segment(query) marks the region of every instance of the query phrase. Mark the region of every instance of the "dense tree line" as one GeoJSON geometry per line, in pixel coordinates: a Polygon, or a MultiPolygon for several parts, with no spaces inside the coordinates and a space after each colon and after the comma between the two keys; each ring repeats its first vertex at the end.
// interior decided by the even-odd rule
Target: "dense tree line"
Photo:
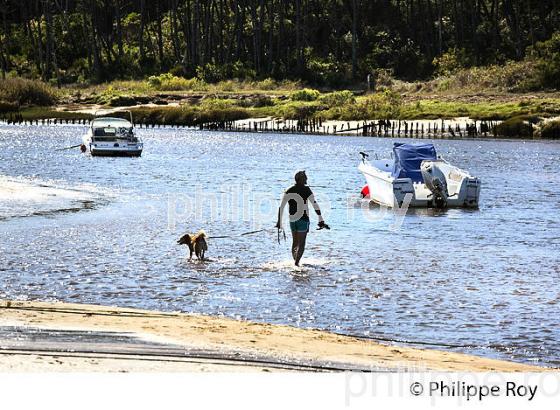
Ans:
{"type": "Polygon", "coordinates": [[[166,71],[190,77],[197,75],[210,82],[228,78],[300,78],[313,83],[335,86],[362,79],[377,69],[389,69],[398,77],[409,79],[423,78],[433,73],[434,59],[451,52],[466,65],[481,65],[523,59],[529,47],[552,36],[560,21],[559,0],[230,0],[0,0],[0,69],[2,77],[12,73],[59,83],[90,80],[99,81],[117,78],[133,78],[166,71]]]}

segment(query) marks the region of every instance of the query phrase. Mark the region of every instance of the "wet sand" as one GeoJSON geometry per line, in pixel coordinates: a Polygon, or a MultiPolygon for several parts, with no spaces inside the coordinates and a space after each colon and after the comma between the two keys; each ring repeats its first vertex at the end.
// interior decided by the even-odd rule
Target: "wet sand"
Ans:
{"type": "Polygon", "coordinates": [[[13,301],[0,301],[0,371],[92,371],[113,372],[153,371],[340,371],[348,370],[369,371],[461,371],[540,372],[552,369],[449,352],[381,344],[373,341],[341,336],[328,332],[191,314],[155,312],[143,310],[90,305],[13,301]]]}

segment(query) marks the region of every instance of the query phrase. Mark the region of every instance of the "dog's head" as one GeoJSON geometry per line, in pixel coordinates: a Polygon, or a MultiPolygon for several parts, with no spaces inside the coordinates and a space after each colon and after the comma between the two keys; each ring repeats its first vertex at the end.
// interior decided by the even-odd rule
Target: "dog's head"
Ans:
{"type": "Polygon", "coordinates": [[[187,234],[184,235],[176,242],[180,245],[186,245],[190,247],[188,248],[192,247],[192,240],[191,235],[187,234]]]}

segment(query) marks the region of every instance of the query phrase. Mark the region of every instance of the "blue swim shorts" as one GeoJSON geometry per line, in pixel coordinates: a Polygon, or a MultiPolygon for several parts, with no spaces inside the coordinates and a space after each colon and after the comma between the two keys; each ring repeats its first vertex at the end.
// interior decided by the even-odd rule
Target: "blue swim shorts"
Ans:
{"type": "Polygon", "coordinates": [[[296,221],[292,222],[290,222],[290,225],[291,231],[302,232],[308,232],[309,230],[310,224],[310,220],[301,218],[296,221]]]}

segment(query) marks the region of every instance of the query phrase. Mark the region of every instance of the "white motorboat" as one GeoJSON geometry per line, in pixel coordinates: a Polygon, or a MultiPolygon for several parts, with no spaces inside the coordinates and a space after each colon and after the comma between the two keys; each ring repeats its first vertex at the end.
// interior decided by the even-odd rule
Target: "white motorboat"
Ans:
{"type": "Polygon", "coordinates": [[[438,208],[457,207],[478,208],[481,185],[480,178],[473,177],[467,172],[438,157],[433,144],[413,144],[395,143],[393,149],[393,158],[389,160],[375,160],[369,161],[367,154],[362,153],[362,161],[358,168],[365,176],[369,190],[369,196],[371,200],[381,205],[389,207],[400,207],[404,205],[410,207],[433,207],[438,208]]]}
{"type": "Polygon", "coordinates": [[[89,149],[92,156],[121,156],[138,157],[142,154],[143,144],[139,138],[135,135],[131,115],[131,122],[125,119],[112,117],[102,117],[96,118],[92,121],[86,134],[83,138],[83,144],[84,150],[89,149]]]}

